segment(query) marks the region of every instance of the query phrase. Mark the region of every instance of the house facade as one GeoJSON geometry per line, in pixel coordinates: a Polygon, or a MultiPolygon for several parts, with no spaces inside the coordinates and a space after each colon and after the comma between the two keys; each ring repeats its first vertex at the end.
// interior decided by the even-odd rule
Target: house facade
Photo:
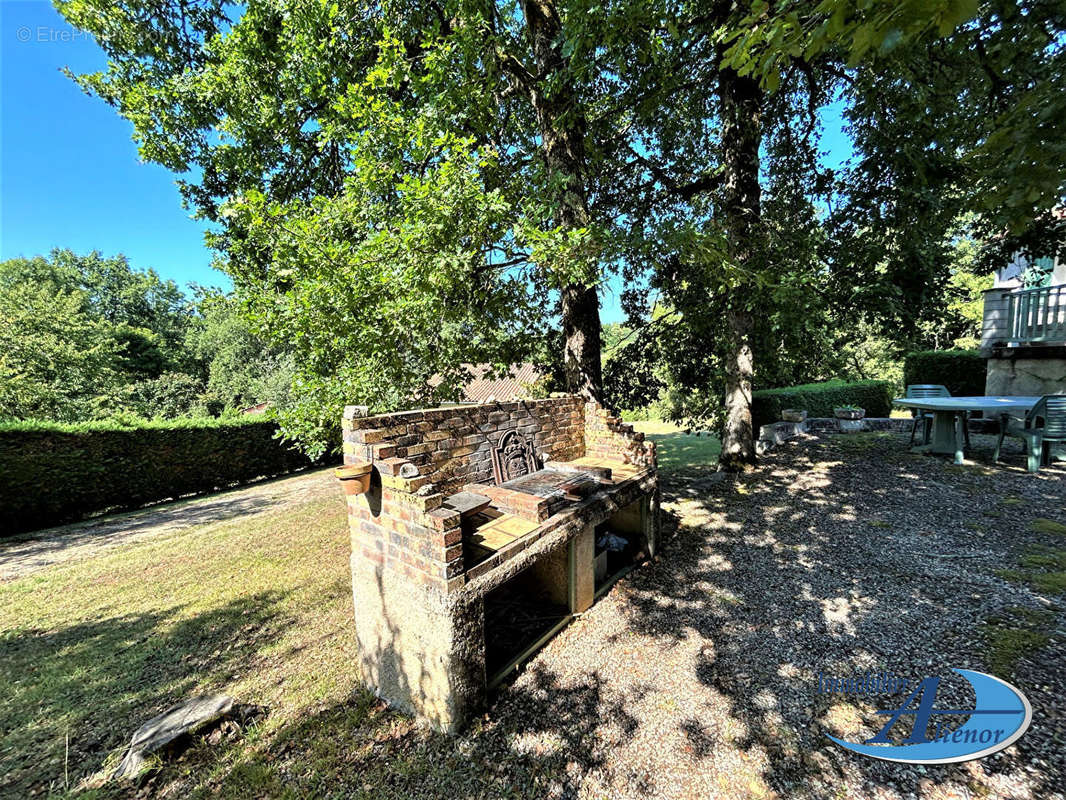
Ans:
{"type": "Polygon", "coordinates": [[[1031,260],[1019,255],[1011,263],[996,271],[994,288],[985,291],[981,349],[987,360],[986,395],[1036,396],[1066,393],[1066,260],[1049,258],[1031,260]]]}

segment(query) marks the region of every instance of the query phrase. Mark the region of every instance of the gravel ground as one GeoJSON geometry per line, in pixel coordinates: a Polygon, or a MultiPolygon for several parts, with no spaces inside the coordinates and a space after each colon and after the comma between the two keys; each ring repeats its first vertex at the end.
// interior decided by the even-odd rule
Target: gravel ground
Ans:
{"type": "MultiPolygon", "coordinates": [[[[1066,718],[1064,714],[1066,623],[1062,599],[996,576],[1034,545],[1066,546],[1066,537],[1056,530],[1040,533],[1031,526],[1038,517],[1066,524],[1066,464],[1028,476],[1019,449],[1006,450],[1007,465],[988,465],[992,437],[974,436],[978,462],[956,467],[944,460],[907,453],[905,436],[868,434],[852,437],[807,438],[770,453],[756,470],[734,481],[680,474],[663,487],[669,539],[656,562],[632,573],[543,650],[499,697],[484,721],[454,744],[470,761],[480,787],[512,781],[516,793],[563,797],[760,798],[1062,798],[1066,784],[1066,718]],[[951,676],[952,666],[992,672],[984,621],[1036,614],[1048,638],[1042,647],[1023,649],[1011,675],[998,675],[1024,690],[1034,709],[1032,728],[1014,747],[985,759],[949,766],[907,766],[857,756],[826,740],[826,731],[860,742],[884,724],[872,705],[815,691],[817,673],[844,677],[883,670],[902,677],[951,676]]],[[[963,679],[944,680],[937,700],[966,703],[970,690],[963,679]]],[[[416,779],[404,791],[419,794],[416,779]]]]}

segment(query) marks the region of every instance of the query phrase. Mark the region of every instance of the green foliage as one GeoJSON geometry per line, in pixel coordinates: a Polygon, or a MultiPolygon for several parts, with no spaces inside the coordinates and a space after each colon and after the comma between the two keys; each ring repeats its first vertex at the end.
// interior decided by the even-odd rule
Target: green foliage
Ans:
{"type": "Polygon", "coordinates": [[[204,379],[203,392],[198,401],[204,408],[218,410],[237,410],[265,402],[284,408],[289,405],[294,368],[291,353],[256,334],[234,296],[214,290],[197,289],[196,313],[185,342],[189,354],[200,366],[204,379]]]}
{"type": "Polygon", "coordinates": [[[832,417],[835,408],[857,406],[865,409],[867,417],[886,417],[890,415],[893,396],[893,385],[886,381],[869,380],[852,382],[833,381],[772,389],[759,390],[753,393],[753,422],[756,428],[780,420],[783,409],[807,410],[810,417],[832,417]]]}
{"type": "Polygon", "coordinates": [[[902,386],[903,369],[902,358],[904,349],[899,342],[880,332],[878,325],[868,321],[859,321],[849,328],[837,331],[836,352],[840,362],[835,371],[839,378],[849,380],[887,380],[898,388],[902,386]]]}
{"type": "Polygon", "coordinates": [[[287,433],[318,452],[332,443],[327,438],[346,403],[364,403],[379,412],[450,397],[464,378],[459,364],[520,360],[520,348],[529,348],[536,339],[539,307],[528,293],[524,274],[507,275],[485,267],[485,253],[508,234],[512,211],[499,192],[485,192],[483,169],[493,169],[490,162],[468,150],[468,143],[427,138],[421,145],[427,159],[435,148],[444,145],[443,163],[427,169],[418,180],[397,170],[392,187],[383,189],[386,173],[378,166],[357,169],[338,198],[277,204],[250,195],[237,213],[248,232],[248,248],[230,248],[230,269],[257,319],[259,330],[292,345],[296,402],[279,409],[287,433]],[[244,270],[248,251],[267,240],[276,246],[272,273],[244,270]],[[366,198],[385,190],[395,201],[369,204],[366,198]],[[431,375],[441,375],[443,382],[432,391],[426,382],[431,375]],[[288,288],[279,294],[279,280],[288,288]]]}
{"type": "Polygon", "coordinates": [[[71,421],[78,419],[95,396],[114,387],[120,379],[114,365],[120,353],[105,324],[87,314],[82,293],[58,287],[50,281],[9,283],[4,263],[0,265],[0,419],[40,418],[71,421]]]}
{"type": "Polygon", "coordinates": [[[108,409],[102,404],[108,400],[114,401],[108,417],[126,413],[142,419],[160,418],[168,421],[190,415],[207,416],[210,410],[221,410],[221,406],[210,409],[204,399],[204,383],[196,376],[179,372],[167,372],[157,377],[130,384],[112,398],[101,399],[100,412],[108,409]]]}
{"type": "Polygon", "coordinates": [[[168,0],[148,0],[133,7],[110,0],[58,0],[61,14],[99,40],[109,56],[106,70],[76,79],[131,120],[143,158],[187,176],[181,187],[188,205],[214,225],[213,242],[259,335],[290,357],[292,397],[278,408],[286,433],[319,451],[344,402],[362,402],[380,410],[426,401],[426,378],[441,374],[440,395],[450,395],[462,377],[459,363],[523,360],[557,319],[557,289],[569,281],[591,284],[620,271],[633,340],[611,350],[611,400],[631,409],[666,395],[671,418],[720,422],[725,369],[743,341],[752,347],[756,385],[779,386],[832,376],[889,374],[899,350],[964,342],[974,335],[971,274],[953,274],[955,230],[963,212],[976,208],[975,240],[1013,246],[1036,230],[1063,194],[1063,23],[1054,5],[1038,2],[778,0],[701,7],[642,2],[388,4],[297,0],[233,4],[208,0],[176,14],[168,0]],[[818,152],[819,110],[842,100],[859,157],[835,175],[823,167],[818,152]],[[748,114],[746,157],[727,158],[724,86],[742,84],[758,99],[748,114]],[[544,156],[548,142],[572,131],[543,129],[548,116],[576,128],[569,172],[544,156]],[[551,64],[539,63],[526,13],[532,9],[560,23],[550,36],[551,64]],[[738,170],[762,185],[733,209],[738,170]],[[754,329],[732,337],[726,320],[750,319],[754,329]],[[671,310],[668,321],[656,320],[653,297],[671,310]],[[758,76],[762,90],[734,74],[758,76]]]}
{"type": "Polygon", "coordinates": [[[182,366],[181,348],[191,313],[186,298],[174,281],[161,279],[153,269],[135,270],[122,254],[107,259],[95,251],[81,257],[68,250],[54,250],[50,257],[58,269],[68,271],[86,295],[89,312],[114,328],[113,335],[119,343],[126,345],[123,351],[125,368],[134,375],[152,377],[182,366]]]}
{"type": "Polygon", "coordinates": [[[308,466],[310,460],[278,439],[276,423],[259,420],[205,420],[123,424],[100,422],[69,425],[50,423],[0,423],[0,528],[6,534],[49,526],[111,509],[136,507],[147,503],[215,489],[308,466]]]}
{"type": "Polygon", "coordinates": [[[201,290],[191,302],[172,281],[162,281],[152,270],[134,270],[122,255],[107,259],[95,252],[82,256],[56,249],[47,258],[13,259],[0,263],[0,400],[0,420],[37,419],[68,422],[90,419],[138,417],[144,419],[216,415],[265,401],[285,405],[293,374],[291,354],[256,335],[234,299],[215,290],[201,290]]]}
{"type": "Polygon", "coordinates": [[[191,314],[183,294],[172,281],[162,281],[154,272],[133,270],[123,255],[105,259],[96,251],[83,256],[57,249],[49,257],[17,258],[0,263],[0,310],[5,321],[0,330],[0,419],[43,418],[68,422],[134,408],[122,402],[137,393],[131,388],[139,382],[159,380],[162,375],[179,370],[188,363],[182,342],[191,314]]]}
{"type": "Polygon", "coordinates": [[[812,3],[793,0],[760,0],[751,4],[748,17],[727,37],[732,43],[726,53],[727,62],[743,74],[754,74],[771,87],[776,87],[791,58],[802,57],[810,61],[829,49],[844,49],[849,64],[855,65],[876,54],[890,52],[905,39],[919,39],[931,33],[944,36],[977,14],[978,0],[870,0],[861,4],[840,0],[821,0],[812,3]]]}
{"type": "Polygon", "coordinates": [[[1066,20],[1057,4],[1036,1],[979,3],[975,0],[875,0],[858,4],[842,0],[754,2],[746,19],[728,34],[727,62],[773,87],[796,56],[812,61],[840,52],[859,80],[849,81],[848,94],[857,101],[851,111],[864,160],[855,177],[867,170],[913,190],[949,194],[957,209],[981,211],[987,233],[1000,237],[1005,227],[1016,235],[1051,222],[1056,231],[1052,248],[1061,244],[1064,231],[1047,213],[1066,196],[1066,177],[1061,169],[1066,153],[1059,123],[1066,117],[1066,20]]]}
{"type": "MultiPolygon", "coordinates": [[[[656,402],[665,418],[696,428],[723,425],[726,372],[734,339],[729,326],[730,315],[737,311],[753,320],[747,341],[754,356],[754,383],[763,386],[786,386],[845,373],[837,340],[842,326],[839,309],[848,309],[848,301],[838,302],[832,274],[822,252],[831,233],[818,206],[831,185],[825,170],[820,166],[815,137],[796,134],[808,129],[807,110],[825,101],[818,81],[799,80],[795,71],[772,100],[766,102],[760,122],[765,160],[760,163],[762,186],[747,256],[741,265],[729,249],[736,238],[722,227],[723,194],[720,107],[702,82],[679,87],[671,106],[679,109],[676,115],[649,110],[645,125],[661,136],[662,151],[649,153],[642,163],[661,181],[638,184],[643,192],[640,233],[650,239],[643,247],[634,246],[656,300],[649,313],[637,303],[641,293],[632,288],[623,296],[632,335],[604,367],[609,401],[621,408],[636,409],[656,402]],[[677,188],[672,169],[697,178],[690,183],[707,187],[699,192],[677,188]]],[[[674,42],[677,74],[689,74],[689,47],[674,42]]],[[[700,52],[708,77],[721,74],[717,53],[700,52]]]]}
{"type": "MultiPolygon", "coordinates": [[[[615,407],[633,410],[646,408],[651,415],[682,424],[688,428],[713,428],[721,423],[726,331],[724,313],[728,298],[687,282],[670,296],[681,297],[688,313],[657,307],[652,319],[622,346],[616,349],[604,367],[607,396],[615,407]]],[[[775,285],[749,291],[746,303],[762,297],[764,313],[757,317],[751,346],[762,358],[756,361],[755,378],[757,386],[787,386],[836,375],[863,379],[889,377],[878,367],[894,367],[890,352],[875,365],[872,358],[862,361],[863,372],[855,371],[844,344],[856,331],[837,331],[838,320],[824,302],[825,294],[816,274],[798,268],[775,285]]]]}
{"type": "Polygon", "coordinates": [[[0,291],[10,291],[22,286],[48,286],[54,291],[78,296],[84,315],[98,323],[113,341],[116,354],[115,369],[133,379],[156,376],[183,365],[181,345],[191,313],[184,295],[173,281],[163,280],[152,270],[135,270],[122,254],[107,259],[95,251],[81,256],[65,249],[55,249],[46,257],[11,259],[0,264],[0,291]]]}
{"type": "Polygon", "coordinates": [[[980,342],[984,305],[984,292],[994,287],[994,275],[981,265],[979,245],[972,238],[966,237],[956,242],[943,308],[940,315],[940,328],[944,333],[943,338],[949,339],[955,349],[976,349],[980,342]]]}
{"type": "Polygon", "coordinates": [[[612,358],[616,351],[623,347],[628,337],[632,335],[633,331],[622,324],[618,323],[604,323],[601,329],[601,345],[603,353],[602,358],[605,363],[612,358]]]}
{"type": "Polygon", "coordinates": [[[906,356],[904,368],[904,385],[919,384],[938,384],[946,386],[953,396],[980,396],[984,394],[986,375],[986,361],[977,350],[914,351],[906,356]]]}
{"type": "MultiPolygon", "coordinates": [[[[457,2],[440,10],[412,4],[284,0],[240,6],[208,1],[179,20],[158,0],[132,15],[106,0],[64,0],[57,5],[71,23],[96,35],[110,58],[106,71],[76,77],[81,86],[116,106],[133,124],[142,157],[198,179],[181,183],[187,204],[215,224],[214,244],[258,335],[288,356],[292,395],[276,409],[286,432],[317,452],[332,444],[330,434],[344,403],[364,403],[379,411],[435,400],[425,381],[434,374],[442,378],[435,394],[447,398],[464,379],[461,363],[512,362],[531,359],[556,311],[557,288],[572,281],[595,282],[600,276],[599,234],[593,225],[559,225],[555,216],[564,178],[546,171],[533,99],[560,91],[558,79],[526,73],[548,85],[533,91],[516,83],[516,74],[533,60],[519,8],[457,2]]],[[[217,376],[207,378],[211,395],[259,395],[245,380],[233,387],[217,376]]]]}
{"type": "Polygon", "coordinates": [[[975,18],[945,36],[932,34],[905,39],[889,52],[878,54],[858,67],[846,93],[850,104],[847,114],[860,158],[840,186],[847,198],[836,215],[844,226],[840,264],[848,270],[880,263],[903,289],[901,320],[911,319],[942,286],[950,257],[945,236],[963,213],[972,214],[971,227],[982,246],[980,256],[986,268],[1002,266],[1016,249],[1030,250],[1033,255],[1049,255],[1063,247],[1066,225],[1051,212],[1066,194],[1066,174],[1062,169],[1066,145],[1055,121],[1066,117],[1066,95],[1060,90],[1066,77],[1066,19],[1055,5],[1041,2],[981,3],[975,18]]]}

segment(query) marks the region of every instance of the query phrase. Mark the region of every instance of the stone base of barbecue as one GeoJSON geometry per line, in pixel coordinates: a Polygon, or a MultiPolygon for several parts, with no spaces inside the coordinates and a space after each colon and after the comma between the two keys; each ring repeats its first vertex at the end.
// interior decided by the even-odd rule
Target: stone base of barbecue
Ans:
{"type": "Polygon", "coordinates": [[[401,575],[380,566],[369,565],[352,556],[353,593],[359,661],[362,679],[375,694],[399,709],[425,719],[438,729],[451,733],[458,731],[464,721],[481,712],[485,699],[485,681],[483,611],[480,598],[449,596],[425,591],[401,575]]]}
{"type": "MultiPolygon", "coordinates": [[[[653,556],[658,542],[658,488],[654,445],[600,407],[568,396],[541,401],[452,408],[368,418],[349,408],[344,419],[346,464],[372,463],[370,488],[364,493],[346,496],[352,537],[351,566],[360,669],[363,680],[379,697],[447,732],[454,732],[485,707],[487,691],[485,596],[522,573],[521,584],[508,583],[507,592],[531,582],[554,604],[572,614],[585,611],[595,602],[596,527],[609,523],[611,530],[624,535],[639,555],[653,556]],[[493,484],[490,451],[504,439],[514,454],[516,435],[530,455],[531,472],[524,477],[506,476],[508,488],[493,484]]],[[[524,471],[522,463],[513,458],[506,466],[524,471]]]]}

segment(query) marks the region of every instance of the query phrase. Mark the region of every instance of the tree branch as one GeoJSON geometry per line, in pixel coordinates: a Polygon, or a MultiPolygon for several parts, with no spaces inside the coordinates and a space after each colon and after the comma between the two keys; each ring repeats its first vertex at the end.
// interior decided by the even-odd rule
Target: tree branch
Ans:
{"type": "Polygon", "coordinates": [[[698,194],[715,189],[722,184],[723,178],[721,171],[692,178],[684,182],[677,181],[666,171],[629,147],[630,152],[636,161],[646,168],[658,182],[662,184],[669,192],[687,201],[698,194]]]}

